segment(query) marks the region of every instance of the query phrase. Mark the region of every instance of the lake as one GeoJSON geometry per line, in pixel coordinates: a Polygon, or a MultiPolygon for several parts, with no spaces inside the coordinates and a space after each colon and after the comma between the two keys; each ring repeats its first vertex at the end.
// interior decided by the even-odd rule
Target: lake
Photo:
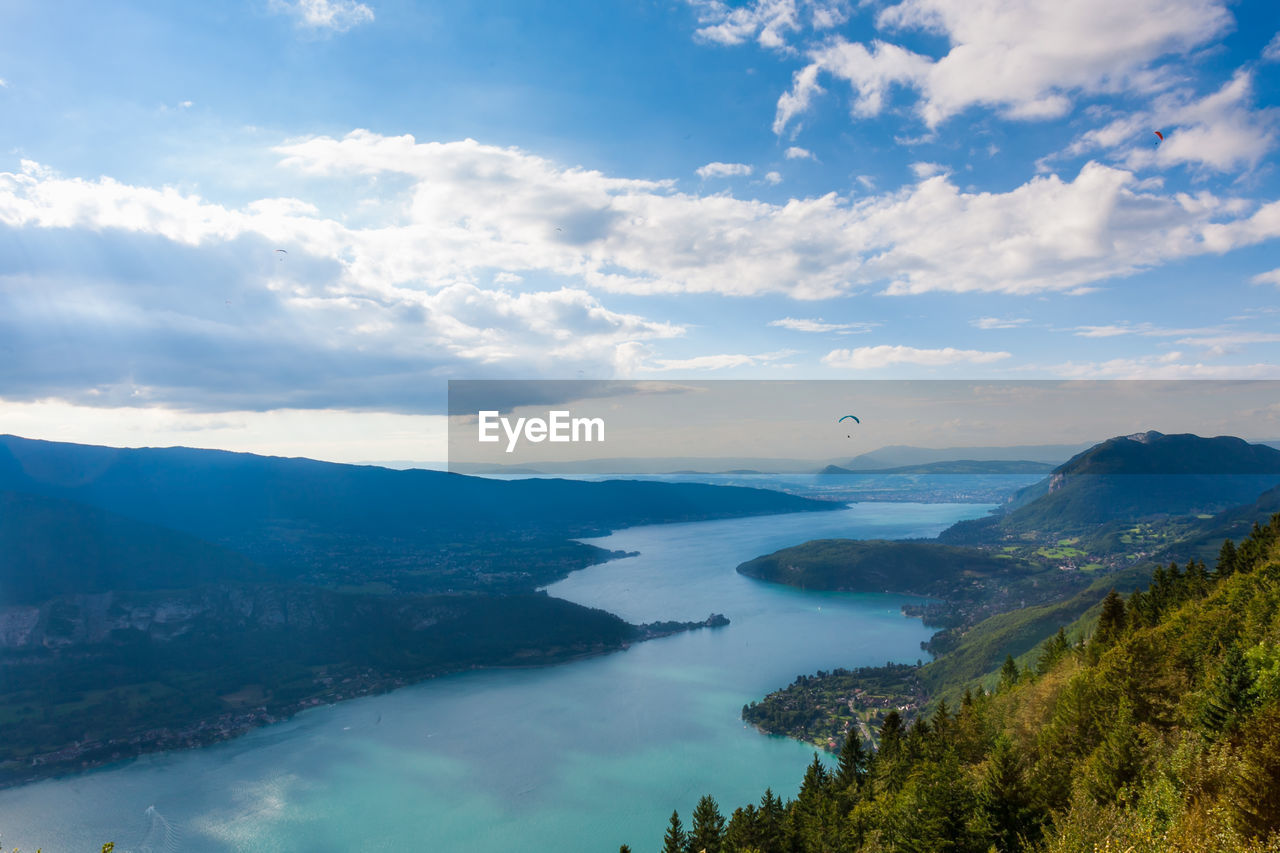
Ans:
{"type": "Polygon", "coordinates": [[[794,796],[813,750],[795,742],[760,734],[740,721],[741,705],[814,670],[916,660],[929,631],[900,613],[904,596],[802,592],[741,577],[734,568],[747,559],[813,538],[903,538],[931,536],[958,520],[982,516],[989,507],[978,504],[860,503],[839,511],[632,528],[590,542],[640,555],[589,568],[547,588],[550,594],[613,612],[633,622],[703,619],[712,611],[727,614],[732,624],[634,645],[623,652],[541,669],[480,671],[443,677],[390,693],[312,710],[230,742],[201,749],[154,755],[94,772],[0,792],[0,844],[48,853],[95,852],[109,839],[120,853],[398,851],[466,851],[470,853],[614,851],[625,841],[638,853],[656,851],[673,807],[687,820],[699,796],[712,793],[725,813],[760,796],[767,785],[783,796],[794,796]]]}

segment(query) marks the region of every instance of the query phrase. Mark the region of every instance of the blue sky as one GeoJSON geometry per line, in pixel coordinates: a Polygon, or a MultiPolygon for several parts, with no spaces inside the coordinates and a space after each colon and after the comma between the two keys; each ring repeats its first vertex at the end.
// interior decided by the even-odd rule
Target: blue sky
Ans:
{"type": "Polygon", "coordinates": [[[8,2],[0,48],[0,430],[116,444],[192,444],[346,459],[436,458],[447,378],[1280,378],[1280,13],[1271,2],[913,0],[855,3],[827,0],[414,3],[386,0],[254,0],[213,4],[8,2]]]}

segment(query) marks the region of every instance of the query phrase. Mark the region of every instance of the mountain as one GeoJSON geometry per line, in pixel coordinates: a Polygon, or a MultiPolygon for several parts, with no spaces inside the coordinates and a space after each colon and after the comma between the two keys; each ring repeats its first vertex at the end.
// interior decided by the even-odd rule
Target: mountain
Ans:
{"type": "Polygon", "coordinates": [[[1089,444],[1054,444],[1050,445],[1021,445],[1005,447],[981,446],[942,448],[926,448],[907,445],[891,445],[858,455],[840,467],[858,470],[880,469],[920,465],[937,462],[967,460],[992,461],[1016,461],[1027,460],[1057,465],[1089,447],[1089,444]]]}
{"type": "Polygon", "coordinates": [[[573,540],[632,525],[839,508],[836,504],[791,496],[776,491],[695,484],[624,481],[586,482],[554,479],[492,480],[435,471],[389,469],[187,448],[125,449],[58,443],[0,435],[0,489],[68,500],[188,534],[230,549],[263,566],[273,579],[358,584],[382,580],[407,591],[428,592],[470,588],[528,590],[608,557],[602,550],[573,540]]]}
{"type": "Polygon", "coordinates": [[[0,597],[4,605],[36,604],[58,596],[124,591],[178,589],[229,581],[249,581],[262,578],[263,569],[238,553],[182,533],[67,500],[12,492],[0,492],[0,597]]]}
{"type": "Polygon", "coordinates": [[[488,480],[434,471],[407,471],[181,448],[131,450],[30,440],[0,436],[0,785],[163,749],[209,743],[287,716],[306,706],[384,690],[429,676],[473,667],[545,664],[622,648],[631,642],[725,622],[630,624],[610,614],[537,593],[534,587],[613,555],[573,539],[628,525],[837,508],[841,505],[756,489],[630,481],[488,480]]]}
{"type": "Polygon", "coordinates": [[[1189,434],[1169,435],[1151,431],[1109,439],[1077,455],[1053,471],[1050,477],[1016,495],[1000,525],[1006,532],[1050,526],[1062,532],[1119,519],[1131,520],[1148,516],[1209,514],[1252,501],[1262,492],[1280,483],[1280,450],[1227,436],[1205,438],[1189,434]]]}
{"type": "MultiPolygon", "coordinates": [[[[773,473],[808,473],[821,463],[817,460],[806,459],[743,457],[625,457],[562,461],[539,461],[536,466],[537,472],[560,475],[655,475],[677,473],[682,471],[704,473],[730,473],[736,471],[745,471],[773,473]]],[[[476,463],[455,462],[449,468],[454,472],[480,476],[522,474],[532,470],[527,464],[476,463]]]]}
{"type": "Polygon", "coordinates": [[[743,708],[743,718],[772,733],[785,734],[840,753],[834,768],[814,757],[794,799],[785,802],[766,789],[758,805],[723,804],[706,797],[693,813],[708,849],[800,853],[902,851],[1037,851],[1041,853],[1260,853],[1280,849],[1280,580],[1279,515],[1250,534],[1227,565],[1160,569],[1145,587],[1125,596],[1110,591],[1092,606],[1085,596],[1069,611],[1026,615],[1051,633],[1022,668],[1009,656],[994,678],[976,684],[981,661],[954,684],[958,702],[930,701],[922,671],[906,665],[818,672],[743,708]],[[1052,634],[1054,620],[1087,619],[1078,631],[1052,634]]]}
{"type": "Polygon", "coordinates": [[[988,474],[1022,474],[1049,473],[1055,468],[1051,463],[1028,460],[978,460],[964,459],[924,463],[887,468],[872,468],[852,469],[829,464],[817,473],[827,475],[923,475],[942,474],[965,475],[988,474]]]}

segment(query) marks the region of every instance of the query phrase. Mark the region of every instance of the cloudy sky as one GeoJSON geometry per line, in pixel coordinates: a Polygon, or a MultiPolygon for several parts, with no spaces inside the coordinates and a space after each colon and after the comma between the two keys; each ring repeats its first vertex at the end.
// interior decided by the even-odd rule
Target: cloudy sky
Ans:
{"type": "Polygon", "coordinates": [[[981,378],[1280,378],[1280,12],[1270,0],[901,0],[655,0],[435,3],[377,0],[229,0],[215,4],[9,0],[0,21],[0,433],[116,444],[187,444],[345,460],[441,458],[448,378],[826,379],[981,378]]]}

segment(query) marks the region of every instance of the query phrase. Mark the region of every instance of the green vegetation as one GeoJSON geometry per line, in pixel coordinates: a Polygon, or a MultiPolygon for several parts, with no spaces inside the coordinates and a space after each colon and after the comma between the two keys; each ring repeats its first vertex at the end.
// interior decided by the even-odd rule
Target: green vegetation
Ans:
{"type": "Polygon", "coordinates": [[[823,750],[838,751],[850,732],[873,742],[887,712],[913,712],[927,701],[918,666],[889,663],[882,667],[867,667],[851,670],[820,671],[812,676],[800,676],[789,686],[743,707],[742,718],[768,733],[783,734],[809,743],[823,750]]]}
{"type": "Polygon", "coordinates": [[[999,560],[996,556],[977,549],[926,542],[871,540],[828,539],[812,541],[751,560],[738,566],[737,572],[750,577],[808,589],[863,592],[906,592],[924,595],[968,595],[974,584],[998,578],[1005,579],[1025,574],[1034,568],[1021,561],[999,560]]]}
{"type": "Polygon", "coordinates": [[[10,784],[128,757],[143,751],[200,745],[229,737],[316,704],[388,689],[435,675],[481,666],[524,666],[546,664],[621,648],[629,642],[693,627],[682,622],[635,627],[610,614],[543,595],[365,596],[343,595],[312,587],[228,586],[186,591],[64,597],[43,604],[23,641],[0,652],[0,783],[10,784]]]}
{"type": "Polygon", "coordinates": [[[838,509],[840,505],[766,490],[690,483],[546,480],[499,481],[424,470],[400,470],[184,448],[118,449],[0,436],[0,492],[21,493],[0,506],[0,519],[11,511],[40,521],[40,511],[59,519],[26,527],[18,522],[3,528],[6,546],[39,561],[42,589],[21,591],[35,602],[41,595],[122,589],[177,588],[247,576],[260,581],[310,584],[334,588],[383,583],[402,593],[492,592],[524,594],[575,571],[619,555],[574,540],[633,525],[838,509]],[[110,571],[77,540],[103,544],[110,571]]]}
{"type": "Polygon", "coordinates": [[[500,482],[425,471],[404,471],[188,449],[128,450],[0,438],[0,786],[78,770],[152,750],[195,746],[231,737],[309,707],[472,667],[548,664],[622,648],[632,642],[728,621],[720,615],[699,623],[665,622],[632,626],[614,616],[536,593],[536,586],[616,555],[571,539],[628,524],[727,517],[790,510],[825,510],[836,506],[767,491],[688,484],[546,481],[500,482]]]}
{"type": "MultiPolygon", "coordinates": [[[[1035,667],[1020,667],[1008,656],[991,690],[970,686],[954,708],[943,700],[909,724],[896,709],[885,713],[874,754],[855,730],[844,737],[837,771],[828,771],[815,755],[795,799],[784,803],[767,790],[758,804],[735,809],[720,833],[704,818],[699,844],[722,853],[848,853],[892,851],[1087,853],[1272,853],[1280,849],[1280,520],[1279,513],[1237,547],[1225,545],[1212,573],[1199,562],[1157,569],[1149,585],[1126,598],[1112,591],[1102,598],[1088,639],[1076,643],[1064,629],[1039,646],[1035,667]]],[[[678,832],[668,850],[698,851],[678,832]]],[[[696,813],[720,812],[704,797],[696,813]]]]}

